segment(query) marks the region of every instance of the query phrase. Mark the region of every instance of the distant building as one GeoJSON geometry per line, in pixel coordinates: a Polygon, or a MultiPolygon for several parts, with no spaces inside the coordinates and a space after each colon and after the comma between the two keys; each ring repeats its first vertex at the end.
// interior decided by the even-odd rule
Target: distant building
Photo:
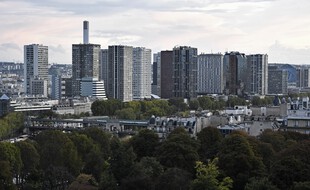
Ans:
{"type": "Polygon", "coordinates": [[[103,81],[99,81],[97,78],[85,77],[86,78],[82,78],[81,83],[81,96],[86,97],[91,97],[93,98],[107,100],[103,81]]]}
{"type": "Polygon", "coordinates": [[[287,94],[288,92],[288,72],[289,71],[280,69],[276,66],[270,65],[268,67],[268,94],[287,94]]]}
{"type": "Polygon", "coordinates": [[[4,116],[9,113],[10,105],[10,99],[7,95],[3,94],[0,98],[0,117],[4,116]]]}
{"type": "Polygon", "coordinates": [[[224,74],[225,94],[230,95],[243,95],[245,92],[245,87],[248,73],[247,72],[247,59],[244,53],[236,52],[226,52],[224,56],[224,74]]]}
{"type": "Polygon", "coordinates": [[[157,77],[157,82],[158,88],[157,86],[158,94],[156,94],[162,98],[167,99],[174,97],[174,91],[173,93],[174,87],[174,81],[172,72],[173,73],[174,72],[173,61],[173,51],[167,51],[161,51],[160,54],[160,62],[158,62],[158,67],[157,72],[158,70],[157,77]]]}
{"type": "Polygon", "coordinates": [[[159,81],[158,77],[160,70],[159,65],[160,67],[160,53],[154,53],[153,56],[152,73],[152,86],[151,93],[157,95],[160,93],[158,89],[158,85],[159,81]]]}
{"type": "Polygon", "coordinates": [[[100,63],[99,66],[99,71],[100,69],[99,76],[99,80],[103,81],[105,85],[105,89],[107,89],[108,74],[107,70],[108,72],[108,49],[102,49],[100,50],[99,63],[100,63]]]}
{"type": "Polygon", "coordinates": [[[224,84],[223,59],[223,55],[221,54],[200,54],[198,57],[198,94],[222,94],[224,90],[224,84]]]}
{"type": "Polygon", "coordinates": [[[108,68],[107,72],[108,78],[106,82],[107,90],[106,88],[108,98],[118,99],[125,102],[132,101],[133,99],[132,88],[133,54],[133,46],[113,45],[115,46],[109,46],[108,51],[108,68]]]}
{"type": "Polygon", "coordinates": [[[298,68],[297,66],[296,72],[297,76],[296,83],[296,87],[299,88],[306,88],[310,87],[310,67],[308,66],[299,66],[298,68]]]}
{"type": "Polygon", "coordinates": [[[174,97],[178,97],[190,99],[191,98],[196,98],[197,96],[197,58],[198,60],[197,53],[197,48],[193,48],[188,46],[178,46],[173,48],[173,73],[174,87],[173,89],[174,97]]]}
{"type": "Polygon", "coordinates": [[[246,86],[246,91],[250,94],[257,94],[264,95],[268,93],[268,55],[266,54],[255,54],[251,55],[247,55],[247,70],[248,78],[246,86]]]}
{"type": "Polygon", "coordinates": [[[136,47],[134,48],[133,49],[133,68],[132,73],[133,71],[132,77],[133,81],[132,82],[132,90],[133,98],[134,100],[138,100],[146,98],[150,99],[151,97],[151,82],[152,78],[151,73],[151,49],[147,49],[143,47],[136,47]]]}
{"type": "Polygon", "coordinates": [[[32,95],[40,95],[47,96],[47,89],[47,85],[43,85],[48,83],[48,47],[46,46],[41,45],[37,44],[32,44],[30,45],[25,45],[24,48],[24,82],[25,94],[32,95]],[[45,82],[38,82],[38,80],[43,81],[47,81],[45,82]],[[38,92],[46,92],[41,94],[38,92]],[[39,86],[34,86],[34,85],[38,85],[39,86]]]}
{"type": "Polygon", "coordinates": [[[88,21],[84,21],[83,26],[83,34],[84,44],[73,44],[72,47],[72,95],[75,96],[80,96],[81,94],[81,82],[83,78],[95,78],[99,81],[99,63],[100,45],[96,44],[90,44],[88,39],[89,25],[88,21]]]}

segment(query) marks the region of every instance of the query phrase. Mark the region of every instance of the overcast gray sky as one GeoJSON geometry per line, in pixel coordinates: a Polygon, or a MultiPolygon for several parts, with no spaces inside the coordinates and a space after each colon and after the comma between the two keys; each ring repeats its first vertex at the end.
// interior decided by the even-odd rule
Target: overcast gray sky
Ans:
{"type": "Polygon", "coordinates": [[[90,23],[90,43],[101,44],[101,48],[106,48],[110,45],[130,45],[151,48],[153,53],[162,50],[172,49],[175,45],[184,45],[198,48],[198,52],[212,53],[231,51],[238,51],[248,54],[268,53],[270,62],[301,64],[310,63],[310,0],[304,0],[167,0],[0,0],[0,61],[18,61],[23,62],[23,45],[35,43],[42,44],[49,46],[49,63],[71,63],[71,48],[73,44],[82,42],[82,22],[87,19],[90,23]]]}

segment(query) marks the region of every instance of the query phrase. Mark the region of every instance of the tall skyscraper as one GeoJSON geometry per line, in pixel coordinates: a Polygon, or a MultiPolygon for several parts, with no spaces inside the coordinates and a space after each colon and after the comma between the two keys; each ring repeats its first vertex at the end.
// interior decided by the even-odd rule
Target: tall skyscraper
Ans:
{"type": "Polygon", "coordinates": [[[73,44],[72,47],[72,92],[72,96],[92,96],[96,97],[96,92],[91,92],[85,93],[85,91],[81,92],[81,87],[82,81],[84,85],[83,89],[90,89],[84,86],[87,85],[94,85],[89,82],[91,77],[95,84],[99,79],[99,64],[100,44],[93,44],[89,43],[88,37],[89,33],[89,25],[88,21],[83,21],[83,38],[84,44],[73,44]]]}
{"type": "Polygon", "coordinates": [[[288,92],[288,71],[284,69],[282,69],[278,66],[275,64],[271,65],[268,65],[268,94],[287,94],[288,92]]]}
{"type": "Polygon", "coordinates": [[[133,94],[133,98],[134,100],[138,100],[146,98],[151,98],[151,78],[152,80],[151,71],[151,50],[143,47],[136,47],[134,48],[133,49],[133,73],[132,77],[133,81],[132,83],[133,87],[132,88],[133,94]]]}
{"type": "Polygon", "coordinates": [[[174,90],[173,88],[174,97],[180,97],[189,99],[192,98],[196,98],[197,96],[197,48],[193,48],[188,46],[179,46],[173,48],[173,68],[174,90]]]}
{"type": "Polygon", "coordinates": [[[222,94],[224,90],[223,65],[223,55],[221,54],[200,54],[198,57],[198,94],[222,94]]]}
{"type": "Polygon", "coordinates": [[[246,91],[251,94],[257,94],[264,95],[268,93],[268,55],[266,54],[254,54],[252,55],[247,55],[247,68],[248,68],[246,73],[248,73],[248,82],[246,86],[246,91]]]}
{"type": "Polygon", "coordinates": [[[118,99],[125,102],[132,101],[133,97],[132,90],[132,85],[133,63],[133,47],[131,46],[114,45],[108,47],[108,78],[106,82],[108,87],[106,91],[107,91],[108,98],[118,99]]]}
{"type": "Polygon", "coordinates": [[[24,48],[24,82],[25,94],[34,95],[40,95],[47,96],[48,71],[48,47],[46,46],[41,45],[37,44],[32,44],[30,45],[25,45],[24,48]]]}
{"type": "Polygon", "coordinates": [[[165,50],[167,51],[161,51],[160,54],[160,61],[158,67],[158,77],[157,75],[158,83],[158,88],[157,88],[159,93],[158,94],[161,98],[168,99],[173,98],[174,96],[174,79],[173,75],[174,71],[173,58],[173,51],[165,50]]]}
{"type": "Polygon", "coordinates": [[[160,62],[160,53],[154,53],[153,56],[152,74],[152,91],[151,89],[152,94],[159,95],[160,93],[158,89],[158,85],[160,81],[159,81],[158,77],[160,74],[160,68],[159,70],[160,62]]]}
{"type": "Polygon", "coordinates": [[[310,87],[310,67],[308,66],[303,65],[298,67],[297,66],[296,72],[297,76],[296,83],[296,87],[298,88],[302,88],[300,89],[310,87]]]}
{"type": "Polygon", "coordinates": [[[247,78],[247,63],[245,54],[237,52],[226,52],[224,56],[224,74],[225,94],[238,95],[243,95],[244,93],[245,85],[247,78]]]}
{"type": "Polygon", "coordinates": [[[108,75],[108,49],[102,49],[100,50],[99,63],[100,63],[99,66],[99,80],[105,81],[104,82],[105,89],[107,89],[108,75]]]}

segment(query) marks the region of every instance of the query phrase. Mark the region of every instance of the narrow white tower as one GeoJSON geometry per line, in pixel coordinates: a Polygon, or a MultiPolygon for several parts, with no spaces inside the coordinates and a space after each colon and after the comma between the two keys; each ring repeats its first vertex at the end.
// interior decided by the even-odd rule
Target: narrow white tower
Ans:
{"type": "Polygon", "coordinates": [[[83,24],[83,43],[85,44],[89,44],[89,22],[88,21],[84,21],[83,24]]]}

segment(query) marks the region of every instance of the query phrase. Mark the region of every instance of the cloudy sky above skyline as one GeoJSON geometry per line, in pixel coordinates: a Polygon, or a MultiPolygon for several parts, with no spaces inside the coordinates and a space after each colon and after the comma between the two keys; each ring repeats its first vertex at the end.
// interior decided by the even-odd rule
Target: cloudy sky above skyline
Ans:
{"type": "Polygon", "coordinates": [[[49,46],[49,63],[71,63],[71,44],[82,43],[83,38],[82,29],[82,21],[87,19],[90,23],[90,43],[101,44],[101,48],[106,48],[110,45],[123,45],[140,46],[150,48],[154,52],[170,49],[177,45],[183,45],[197,47],[199,53],[212,53],[231,51],[239,51],[247,54],[268,53],[270,62],[300,64],[310,63],[310,1],[306,0],[175,0],[86,0],[4,0],[0,0],[0,18],[1,22],[0,29],[0,61],[10,61],[23,62],[23,45],[35,43],[42,44],[49,46]]]}

